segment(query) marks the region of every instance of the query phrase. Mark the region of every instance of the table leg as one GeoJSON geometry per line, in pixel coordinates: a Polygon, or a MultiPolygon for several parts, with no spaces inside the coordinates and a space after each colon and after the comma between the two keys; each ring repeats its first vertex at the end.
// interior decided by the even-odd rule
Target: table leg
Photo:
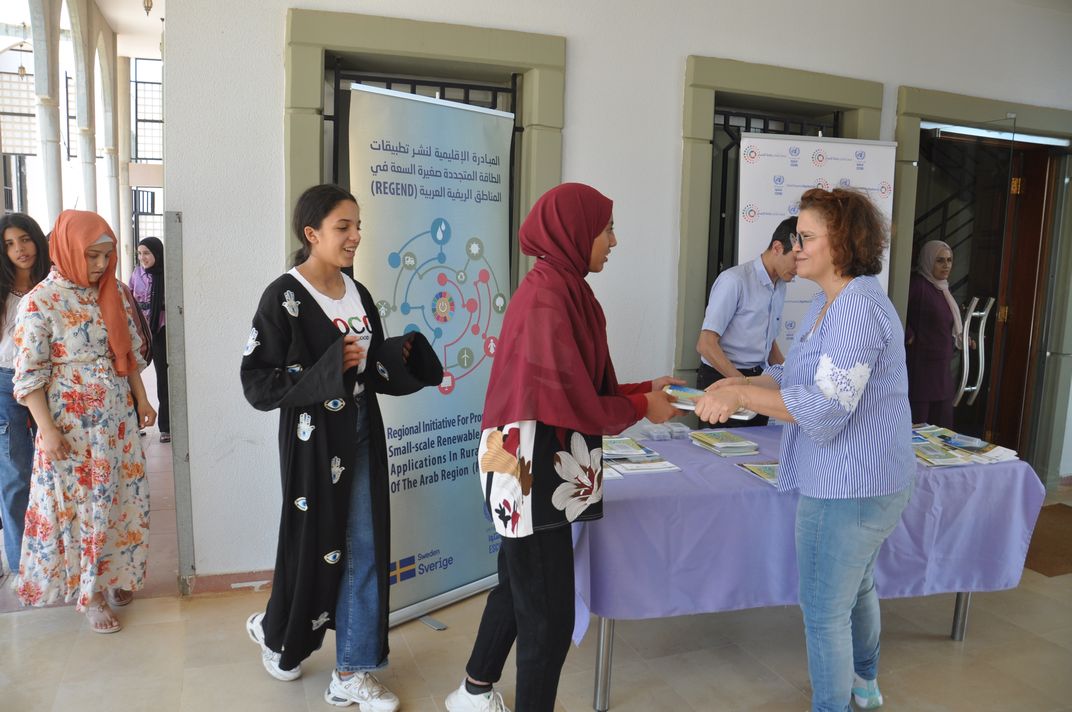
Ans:
{"type": "Polygon", "coordinates": [[[951,633],[951,639],[955,641],[963,641],[965,634],[967,619],[971,598],[971,592],[958,592],[956,596],[952,628],[951,633]]]}
{"type": "Polygon", "coordinates": [[[593,707],[596,712],[606,712],[609,708],[609,694],[612,656],[613,650],[613,639],[615,620],[599,616],[599,624],[598,643],[596,659],[595,684],[593,707]]]}

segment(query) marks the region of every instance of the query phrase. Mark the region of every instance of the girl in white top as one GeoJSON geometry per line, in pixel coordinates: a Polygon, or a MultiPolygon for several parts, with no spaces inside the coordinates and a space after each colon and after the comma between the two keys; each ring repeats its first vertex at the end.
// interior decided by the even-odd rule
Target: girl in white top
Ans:
{"type": "Polygon", "coordinates": [[[27,408],[14,400],[12,388],[16,350],[14,342],[15,315],[22,297],[48,274],[50,267],[48,243],[40,227],[30,216],[20,213],[8,213],[0,216],[0,238],[3,242],[3,249],[0,253],[0,367],[0,519],[3,523],[3,544],[9,571],[18,572],[34,449],[34,432],[27,408]]]}

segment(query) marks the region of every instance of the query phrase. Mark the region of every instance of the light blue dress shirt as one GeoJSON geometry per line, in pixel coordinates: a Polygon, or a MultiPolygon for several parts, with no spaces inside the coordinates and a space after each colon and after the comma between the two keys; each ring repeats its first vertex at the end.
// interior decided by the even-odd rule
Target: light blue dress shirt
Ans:
{"type": "MultiPolygon", "coordinates": [[[[712,286],[702,329],[717,333],[720,337],[719,346],[738,370],[766,365],[774,341],[779,332],[785,298],[786,284],[783,280],[772,282],[759,256],[755,259],[722,272],[712,286]]],[[[702,359],[707,365],[712,366],[706,359],[702,359]]]]}
{"type": "Polygon", "coordinates": [[[790,350],[784,365],[772,365],[764,371],[780,384],[783,401],[796,422],[784,426],[780,449],[778,490],[798,489],[803,496],[833,499],[872,497],[900,492],[912,482],[915,471],[903,329],[892,304],[874,276],[860,276],[848,283],[830,306],[818,327],[812,330],[827,297],[819,291],[802,322],[801,336],[790,350]]]}

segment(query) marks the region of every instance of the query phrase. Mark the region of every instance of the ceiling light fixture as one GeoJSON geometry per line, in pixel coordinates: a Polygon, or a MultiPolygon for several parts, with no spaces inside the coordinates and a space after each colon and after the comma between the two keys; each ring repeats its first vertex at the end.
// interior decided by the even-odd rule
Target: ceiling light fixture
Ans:
{"type": "Polygon", "coordinates": [[[152,10],[153,4],[152,0],[143,0],[143,5],[146,15],[148,16],[152,10]]]}
{"type": "MultiPolygon", "coordinates": [[[[23,40],[18,45],[19,52],[25,51],[27,47],[27,27],[26,23],[22,23],[22,32],[23,40]]],[[[16,73],[22,81],[27,77],[27,71],[24,65],[22,57],[20,55],[20,63],[16,73]]]]}

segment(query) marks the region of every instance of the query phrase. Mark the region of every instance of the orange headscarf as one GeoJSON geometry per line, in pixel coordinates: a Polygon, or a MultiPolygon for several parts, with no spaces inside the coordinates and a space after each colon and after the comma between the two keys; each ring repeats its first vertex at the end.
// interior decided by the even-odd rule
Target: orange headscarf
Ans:
{"type": "Polygon", "coordinates": [[[135,371],[137,366],[133,351],[126,311],[115,276],[117,256],[113,249],[105,272],[96,285],[90,283],[85,255],[85,250],[105,236],[115,245],[116,239],[113,232],[104,219],[92,212],[65,210],[58,217],[50,237],[49,254],[54,267],[63,278],[84,287],[98,286],[98,302],[106,328],[109,347],[116,372],[123,377],[135,371]]]}

